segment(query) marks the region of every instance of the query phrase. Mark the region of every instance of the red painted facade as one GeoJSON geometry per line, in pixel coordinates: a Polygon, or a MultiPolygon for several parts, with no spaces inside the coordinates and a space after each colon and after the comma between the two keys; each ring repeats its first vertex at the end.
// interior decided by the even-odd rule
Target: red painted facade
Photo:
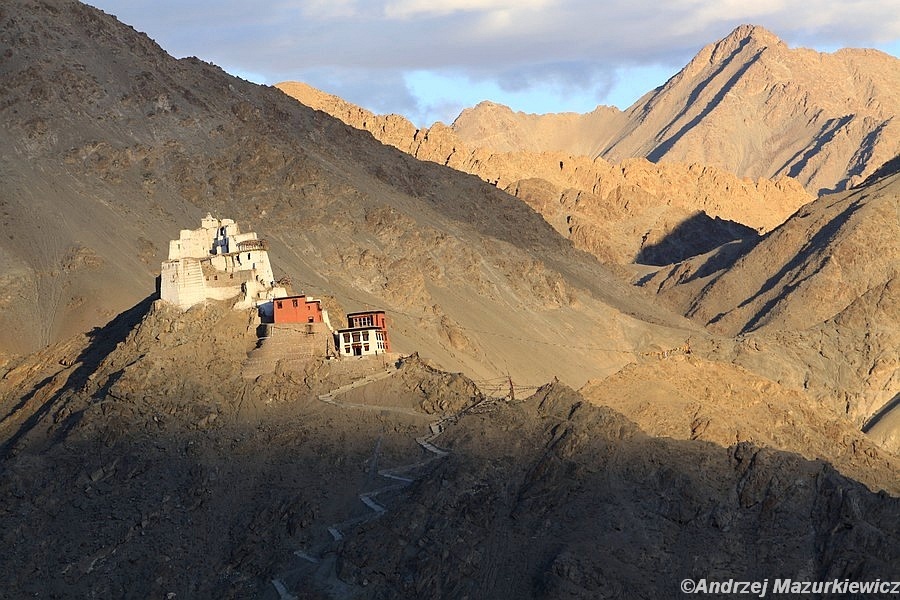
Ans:
{"type": "Polygon", "coordinates": [[[351,313],[347,314],[349,328],[374,327],[387,331],[385,311],[378,311],[367,311],[351,313]]]}
{"type": "Polygon", "coordinates": [[[319,323],[323,322],[323,313],[320,301],[311,299],[304,295],[281,298],[274,299],[274,323],[319,323]]]}

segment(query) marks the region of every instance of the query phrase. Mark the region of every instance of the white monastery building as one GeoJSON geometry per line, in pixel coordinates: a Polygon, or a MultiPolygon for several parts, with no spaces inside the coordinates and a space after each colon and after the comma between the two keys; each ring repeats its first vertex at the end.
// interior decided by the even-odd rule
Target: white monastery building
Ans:
{"type": "Polygon", "coordinates": [[[179,239],[170,241],[168,257],[162,264],[160,280],[160,299],[186,310],[207,300],[235,300],[234,308],[238,310],[256,308],[262,325],[258,346],[249,356],[243,368],[245,377],[252,378],[269,370],[279,360],[305,361],[319,357],[361,357],[391,353],[386,314],[383,310],[369,310],[347,314],[348,327],[334,331],[321,300],[304,295],[289,295],[285,287],[276,282],[268,255],[268,243],[253,232],[241,233],[237,224],[231,219],[219,219],[207,214],[198,230],[180,230],[179,239]]]}
{"type": "Polygon", "coordinates": [[[235,309],[258,307],[263,318],[273,316],[273,299],[288,296],[285,288],[276,284],[268,254],[268,243],[253,232],[241,233],[237,224],[232,219],[218,219],[209,214],[201,220],[200,229],[180,231],[179,239],[170,241],[168,259],[162,263],[160,289],[161,299],[176,305],[183,310],[208,299],[223,300],[239,296],[235,309]]]}

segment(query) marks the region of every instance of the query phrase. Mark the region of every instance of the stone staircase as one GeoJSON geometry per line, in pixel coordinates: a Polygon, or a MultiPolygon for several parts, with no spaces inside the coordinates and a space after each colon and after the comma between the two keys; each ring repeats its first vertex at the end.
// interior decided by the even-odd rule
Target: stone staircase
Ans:
{"type": "Polygon", "coordinates": [[[333,341],[331,333],[323,322],[309,324],[285,324],[279,325],[269,324],[265,325],[266,333],[259,341],[257,347],[249,353],[242,365],[242,378],[254,380],[261,375],[273,372],[279,361],[284,366],[301,368],[309,362],[333,354],[333,341]]]}

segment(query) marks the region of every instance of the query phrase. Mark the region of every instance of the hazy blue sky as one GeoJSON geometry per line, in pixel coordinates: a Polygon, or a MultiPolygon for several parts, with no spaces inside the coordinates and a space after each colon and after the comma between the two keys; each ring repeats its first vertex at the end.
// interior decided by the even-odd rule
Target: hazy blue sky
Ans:
{"type": "Polygon", "coordinates": [[[595,0],[351,0],[89,0],[93,4],[148,35],[175,57],[196,56],[253,82],[272,84],[287,80],[299,80],[379,113],[400,113],[422,126],[437,120],[452,121],[461,109],[487,99],[527,112],[586,112],[603,103],[625,108],[673,75],[705,45],[723,38],[741,23],[763,25],[791,45],[830,51],[842,47],[871,47],[900,57],[900,11],[896,0],[693,0],[608,2],[595,0]]]}

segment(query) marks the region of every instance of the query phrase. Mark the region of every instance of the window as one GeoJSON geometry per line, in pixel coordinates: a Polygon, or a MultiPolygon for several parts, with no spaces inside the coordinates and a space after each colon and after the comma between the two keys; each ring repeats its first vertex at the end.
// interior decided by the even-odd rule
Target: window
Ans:
{"type": "Polygon", "coordinates": [[[367,342],[368,340],[369,342],[369,333],[368,331],[364,331],[363,333],[362,331],[362,340],[367,342]]]}
{"type": "Polygon", "coordinates": [[[362,315],[358,316],[352,317],[350,319],[352,327],[369,327],[373,326],[373,317],[370,315],[362,315]]]}
{"type": "Polygon", "coordinates": [[[352,338],[354,342],[360,342],[360,333],[358,332],[353,332],[352,334],[352,338]]]}
{"type": "MultiPolygon", "coordinates": [[[[343,336],[343,340],[345,343],[349,343],[351,340],[351,338],[350,333],[344,333],[343,336]]],[[[348,350],[349,352],[349,347],[348,350]]]]}
{"type": "Polygon", "coordinates": [[[350,354],[351,350],[350,346],[348,345],[349,346],[344,346],[344,353],[346,354],[350,354]]]}
{"type": "Polygon", "coordinates": [[[292,302],[293,307],[298,307],[298,301],[297,299],[293,299],[292,302]]]}
{"type": "Polygon", "coordinates": [[[277,301],[277,308],[281,309],[283,306],[281,301],[277,301]]]}
{"type": "Polygon", "coordinates": [[[364,344],[363,347],[364,351],[367,352],[369,351],[369,344],[364,344]]]}

